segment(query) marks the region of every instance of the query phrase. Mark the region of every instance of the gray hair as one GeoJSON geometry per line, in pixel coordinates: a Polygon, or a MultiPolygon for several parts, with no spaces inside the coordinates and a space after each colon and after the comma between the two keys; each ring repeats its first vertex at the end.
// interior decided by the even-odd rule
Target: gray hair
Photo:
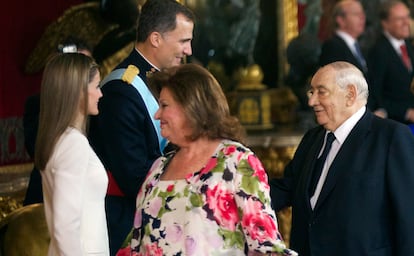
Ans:
{"type": "Polygon", "coordinates": [[[348,85],[355,85],[358,94],[358,98],[365,101],[368,99],[369,93],[368,85],[366,80],[363,74],[357,67],[350,63],[343,61],[338,61],[328,64],[328,65],[334,69],[336,73],[335,80],[338,86],[342,89],[346,89],[348,85]]]}

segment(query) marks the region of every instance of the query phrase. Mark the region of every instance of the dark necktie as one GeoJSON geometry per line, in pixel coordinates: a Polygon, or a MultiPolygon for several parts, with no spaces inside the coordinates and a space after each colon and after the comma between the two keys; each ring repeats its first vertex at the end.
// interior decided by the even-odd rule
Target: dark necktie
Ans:
{"type": "Polygon", "coordinates": [[[360,48],[359,43],[355,41],[354,45],[356,53],[356,56],[358,60],[362,67],[363,67],[365,73],[367,66],[366,68],[366,63],[365,58],[364,58],[360,48]]]}
{"type": "Polygon", "coordinates": [[[328,132],[326,141],[325,146],[321,155],[316,161],[313,173],[309,191],[311,196],[313,195],[317,186],[319,179],[321,175],[324,164],[326,160],[326,158],[331,148],[332,144],[332,143],[335,139],[335,137],[334,133],[330,132],[328,132]]]}
{"type": "Polygon", "coordinates": [[[404,64],[408,70],[411,70],[412,66],[411,68],[411,63],[410,58],[408,54],[407,49],[405,44],[400,45],[401,53],[402,60],[404,64]]]}

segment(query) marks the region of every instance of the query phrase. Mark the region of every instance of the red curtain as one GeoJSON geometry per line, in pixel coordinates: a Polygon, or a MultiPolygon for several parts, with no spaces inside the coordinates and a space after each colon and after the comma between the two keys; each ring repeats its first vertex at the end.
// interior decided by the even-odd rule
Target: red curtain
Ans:
{"type": "MultiPolygon", "coordinates": [[[[323,10],[322,14],[320,18],[319,25],[318,38],[322,41],[326,40],[330,35],[331,37],[332,29],[330,26],[330,15],[332,12],[334,6],[338,0],[321,0],[321,7],[323,10]]],[[[307,16],[306,18],[305,10],[308,4],[304,4],[298,3],[298,27],[299,31],[304,27],[307,21],[307,16]]]]}
{"type": "MultiPolygon", "coordinates": [[[[27,59],[35,47],[37,43],[47,26],[58,18],[66,10],[70,7],[87,1],[80,0],[44,0],[42,1],[8,1],[7,6],[2,8],[0,18],[0,23],[3,29],[3,38],[0,42],[0,155],[0,165],[12,164],[30,161],[24,147],[24,143],[22,123],[22,118],[24,107],[24,103],[27,97],[38,92],[40,87],[41,73],[30,75],[24,74],[24,67],[27,59]]],[[[298,4],[298,22],[299,28],[302,28],[306,21],[303,11],[306,5],[298,4]]]]}
{"type": "Polygon", "coordinates": [[[0,165],[23,162],[28,160],[23,144],[23,134],[21,120],[23,113],[25,99],[39,90],[41,74],[27,75],[24,72],[25,61],[28,57],[47,26],[56,19],[69,7],[84,2],[81,0],[44,0],[42,1],[9,1],[1,8],[0,23],[4,29],[2,39],[0,42],[0,149],[0,165]]]}

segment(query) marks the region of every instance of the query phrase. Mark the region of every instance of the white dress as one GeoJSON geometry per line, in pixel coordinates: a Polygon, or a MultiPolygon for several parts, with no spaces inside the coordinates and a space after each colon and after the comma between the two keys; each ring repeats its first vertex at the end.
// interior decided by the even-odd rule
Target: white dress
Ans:
{"type": "Polygon", "coordinates": [[[46,166],[45,170],[41,170],[45,212],[49,233],[51,237],[48,254],[49,256],[56,255],[109,255],[109,247],[105,208],[105,198],[108,182],[107,174],[101,162],[93,150],[84,134],[74,128],[68,128],[59,139],[52,155],[46,166]]]}

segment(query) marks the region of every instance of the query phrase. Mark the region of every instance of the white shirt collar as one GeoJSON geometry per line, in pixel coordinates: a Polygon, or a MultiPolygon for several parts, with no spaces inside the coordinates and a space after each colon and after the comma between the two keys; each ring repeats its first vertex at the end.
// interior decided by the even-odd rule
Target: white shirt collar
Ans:
{"type": "Polygon", "coordinates": [[[344,40],[348,47],[356,55],[354,43],[357,41],[352,36],[345,32],[341,30],[337,30],[336,33],[338,36],[344,40]]]}
{"type": "Polygon", "coordinates": [[[364,106],[361,108],[349,118],[341,125],[335,130],[334,134],[336,138],[340,145],[342,145],[345,140],[358,121],[361,119],[364,114],[366,110],[366,106],[364,106]]]}
{"type": "Polygon", "coordinates": [[[393,47],[395,49],[397,53],[401,53],[400,46],[406,43],[405,42],[405,41],[401,39],[398,39],[394,37],[389,33],[386,31],[384,31],[384,34],[385,36],[389,41],[393,47]]]}
{"type": "Polygon", "coordinates": [[[145,59],[148,63],[158,71],[160,71],[160,69],[148,60],[135,46],[135,50],[139,53],[137,54],[141,55],[141,57],[145,59]]]}

